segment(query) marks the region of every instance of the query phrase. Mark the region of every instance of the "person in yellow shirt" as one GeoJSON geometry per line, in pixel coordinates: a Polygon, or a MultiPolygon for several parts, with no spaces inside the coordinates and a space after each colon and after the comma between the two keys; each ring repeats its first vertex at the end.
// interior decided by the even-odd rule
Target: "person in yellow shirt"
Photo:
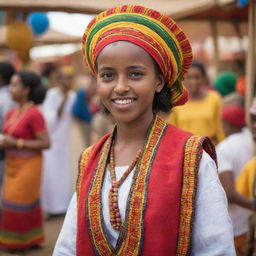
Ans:
{"type": "MultiPolygon", "coordinates": [[[[245,166],[242,171],[240,175],[236,180],[236,188],[239,193],[248,198],[252,200],[253,200],[254,209],[254,213],[250,216],[249,221],[249,230],[248,234],[249,234],[247,249],[247,255],[253,255],[256,251],[255,235],[256,225],[256,216],[255,214],[256,206],[256,157],[255,155],[245,166]]],[[[256,98],[254,98],[252,106],[250,110],[251,130],[254,141],[256,141],[256,98]]]]}
{"type": "MultiPolygon", "coordinates": [[[[250,198],[253,198],[253,189],[256,171],[256,156],[255,156],[246,164],[237,180],[236,181],[236,187],[239,192],[243,195],[250,198]]],[[[256,141],[256,98],[254,98],[252,106],[250,110],[251,130],[254,141],[256,141]]]]}
{"type": "Polygon", "coordinates": [[[245,166],[242,171],[240,175],[237,179],[236,183],[236,187],[238,191],[239,192],[243,195],[249,198],[253,198],[253,186],[255,177],[256,169],[256,157],[253,157],[245,166]]]}
{"type": "Polygon", "coordinates": [[[221,123],[221,98],[217,92],[209,90],[206,85],[207,83],[207,76],[205,68],[203,64],[199,62],[194,62],[191,67],[185,79],[185,85],[188,90],[189,94],[189,101],[184,105],[173,109],[172,113],[167,117],[167,122],[176,126],[182,129],[201,136],[207,136],[211,138],[216,145],[218,143],[225,138],[221,123]]]}

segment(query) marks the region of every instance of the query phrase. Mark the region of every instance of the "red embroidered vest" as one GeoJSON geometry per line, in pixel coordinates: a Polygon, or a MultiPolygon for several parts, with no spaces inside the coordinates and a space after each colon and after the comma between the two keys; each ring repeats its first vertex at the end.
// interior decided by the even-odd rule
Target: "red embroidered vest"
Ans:
{"type": "Polygon", "coordinates": [[[83,153],[80,162],[80,172],[77,183],[78,205],[77,244],[77,256],[86,256],[97,255],[108,256],[112,255],[127,256],[154,256],[158,255],[165,256],[184,256],[190,253],[191,236],[197,183],[197,179],[200,160],[204,148],[216,160],[214,147],[208,138],[196,136],[178,129],[170,125],[166,125],[160,117],[156,117],[140,162],[134,174],[135,178],[130,193],[129,206],[126,212],[126,219],[120,233],[116,248],[112,247],[107,238],[106,230],[104,226],[101,207],[101,185],[104,177],[104,173],[111,141],[111,135],[106,135],[96,144],[83,153]]]}

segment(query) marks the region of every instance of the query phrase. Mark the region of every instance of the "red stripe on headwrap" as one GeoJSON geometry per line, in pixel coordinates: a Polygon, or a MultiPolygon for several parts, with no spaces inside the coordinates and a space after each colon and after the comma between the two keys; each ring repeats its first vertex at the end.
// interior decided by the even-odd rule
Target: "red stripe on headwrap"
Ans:
{"type": "MultiPolygon", "coordinates": [[[[114,35],[114,33],[122,31],[114,29],[108,31],[101,36],[96,44],[96,46],[92,55],[96,58],[104,47],[109,44],[118,41],[128,41],[137,45],[144,49],[147,53],[149,53],[159,66],[164,76],[166,81],[170,80],[172,69],[173,71],[172,63],[169,61],[167,56],[163,51],[157,44],[157,43],[150,38],[145,35],[133,30],[125,30],[125,34],[119,35],[114,35]],[[169,66],[165,66],[166,63],[169,66]]],[[[95,61],[94,59],[93,62],[95,61]]]]}

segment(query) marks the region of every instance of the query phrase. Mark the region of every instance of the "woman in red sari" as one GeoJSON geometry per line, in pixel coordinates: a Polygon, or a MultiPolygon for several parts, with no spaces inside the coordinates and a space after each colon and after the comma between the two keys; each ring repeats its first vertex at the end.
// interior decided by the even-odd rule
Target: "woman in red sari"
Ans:
{"type": "Polygon", "coordinates": [[[42,103],[43,97],[40,82],[40,77],[31,72],[24,71],[14,74],[11,80],[10,90],[13,100],[17,102],[18,106],[14,108],[7,114],[4,124],[4,134],[0,140],[0,147],[6,149],[6,162],[2,195],[0,229],[0,248],[13,250],[22,249],[27,249],[33,246],[39,245],[43,240],[42,221],[42,217],[40,205],[40,185],[42,162],[41,150],[49,147],[49,140],[43,116],[35,105],[42,103]]]}

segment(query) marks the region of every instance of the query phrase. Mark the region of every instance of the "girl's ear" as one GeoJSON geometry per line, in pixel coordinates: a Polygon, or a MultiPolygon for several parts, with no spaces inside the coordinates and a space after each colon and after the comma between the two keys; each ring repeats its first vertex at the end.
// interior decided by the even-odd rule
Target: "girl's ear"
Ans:
{"type": "Polygon", "coordinates": [[[158,77],[156,87],[156,92],[158,93],[162,90],[163,86],[164,88],[165,80],[162,74],[158,73],[157,76],[158,77]]]}

